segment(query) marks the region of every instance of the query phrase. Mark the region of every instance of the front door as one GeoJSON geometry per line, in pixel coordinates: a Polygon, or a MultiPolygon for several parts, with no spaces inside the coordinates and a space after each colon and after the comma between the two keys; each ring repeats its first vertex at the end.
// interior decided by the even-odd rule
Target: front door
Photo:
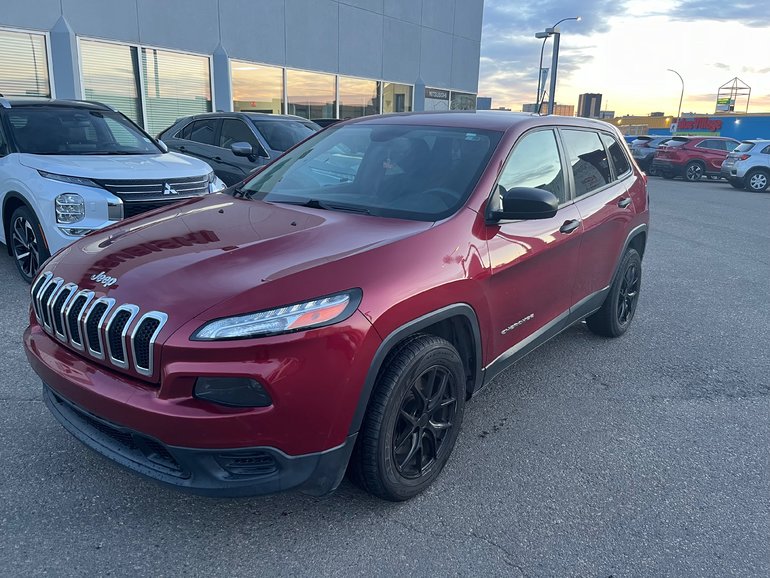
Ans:
{"type": "Polygon", "coordinates": [[[568,313],[571,305],[582,229],[579,212],[570,199],[559,147],[554,129],[541,129],[526,133],[517,141],[500,176],[499,184],[507,190],[516,187],[532,187],[550,191],[559,199],[560,207],[554,218],[505,222],[488,226],[488,245],[491,263],[491,275],[488,281],[487,293],[494,329],[492,342],[493,358],[497,358],[537,331],[545,328],[568,313]]]}

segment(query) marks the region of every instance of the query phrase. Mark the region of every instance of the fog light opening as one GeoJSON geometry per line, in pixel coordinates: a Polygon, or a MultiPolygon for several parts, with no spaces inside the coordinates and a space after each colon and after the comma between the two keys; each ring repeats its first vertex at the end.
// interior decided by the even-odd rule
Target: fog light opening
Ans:
{"type": "Polygon", "coordinates": [[[222,405],[234,407],[266,407],[272,405],[272,400],[260,383],[253,379],[242,377],[197,377],[194,389],[194,397],[222,405]]]}

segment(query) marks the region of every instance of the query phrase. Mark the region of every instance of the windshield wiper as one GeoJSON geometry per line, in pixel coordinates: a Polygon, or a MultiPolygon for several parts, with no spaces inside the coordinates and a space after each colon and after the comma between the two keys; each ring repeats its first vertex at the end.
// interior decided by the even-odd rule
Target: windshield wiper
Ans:
{"type": "Polygon", "coordinates": [[[293,205],[326,210],[333,210],[357,213],[362,214],[369,215],[372,213],[365,207],[342,204],[332,203],[313,198],[302,200],[271,200],[270,202],[289,204],[293,205]]]}

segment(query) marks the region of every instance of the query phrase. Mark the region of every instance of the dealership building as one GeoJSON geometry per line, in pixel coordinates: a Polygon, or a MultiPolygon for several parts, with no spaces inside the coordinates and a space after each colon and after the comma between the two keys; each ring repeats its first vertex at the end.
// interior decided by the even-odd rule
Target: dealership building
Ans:
{"type": "Polygon", "coordinates": [[[349,118],[378,113],[475,108],[478,79],[483,0],[166,0],[18,0],[0,10],[0,92],[6,96],[97,100],[115,107],[155,135],[180,117],[208,111],[252,111],[295,114],[309,118],[349,118]]]}

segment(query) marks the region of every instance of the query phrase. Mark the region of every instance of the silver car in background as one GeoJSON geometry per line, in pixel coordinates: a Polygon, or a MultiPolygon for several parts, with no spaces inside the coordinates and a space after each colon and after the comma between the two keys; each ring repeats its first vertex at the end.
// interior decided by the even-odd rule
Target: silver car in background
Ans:
{"type": "Polygon", "coordinates": [[[756,192],[762,192],[767,190],[770,183],[770,140],[757,139],[743,141],[731,152],[727,156],[721,167],[721,176],[729,181],[732,186],[738,189],[746,189],[756,192]]]}
{"type": "Polygon", "coordinates": [[[659,146],[672,138],[671,135],[662,136],[650,135],[641,135],[630,144],[631,153],[640,168],[649,174],[653,174],[651,165],[656,151],[659,146]]]}

